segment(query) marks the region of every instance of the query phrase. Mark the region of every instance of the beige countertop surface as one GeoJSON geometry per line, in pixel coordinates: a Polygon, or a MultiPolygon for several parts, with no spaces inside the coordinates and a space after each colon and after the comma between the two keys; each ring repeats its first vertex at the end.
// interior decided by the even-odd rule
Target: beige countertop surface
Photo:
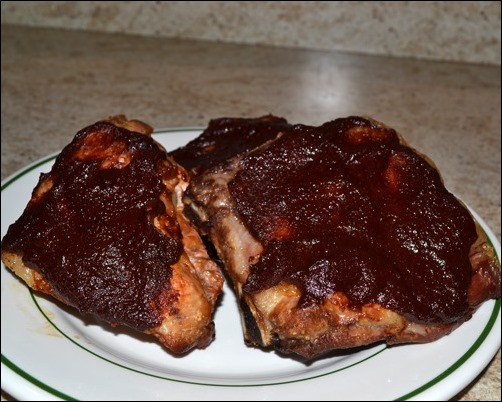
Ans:
{"type": "MultiPolygon", "coordinates": [[[[224,116],[243,116],[254,117],[269,113],[285,117],[292,123],[320,124],[333,118],[356,114],[371,116],[397,129],[411,145],[431,157],[442,172],[446,186],[476,210],[500,240],[501,204],[501,72],[500,67],[470,64],[446,63],[352,54],[130,36],[2,25],[1,68],[1,174],[2,180],[27,164],[63,148],[79,129],[110,115],[124,113],[129,117],[142,120],[157,128],[206,125],[209,119],[224,116]]],[[[452,400],[500,400],[501,390],[500,349],[487,368],[452,400]]]]}

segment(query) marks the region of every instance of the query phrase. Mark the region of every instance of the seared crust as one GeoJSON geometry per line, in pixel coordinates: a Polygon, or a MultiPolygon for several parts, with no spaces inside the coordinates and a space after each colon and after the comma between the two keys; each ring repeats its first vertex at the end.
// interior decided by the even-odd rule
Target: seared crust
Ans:
{"type": "MultiPolygon", "coordinates": [[[[300,301],[305,296],[300,288],[289,280],[280,280],[274,285],[264,289],[248,291],[245,286],[249,279],[251,267],[262,259],[265,245],[260,239],[254,226],[251,231],[238,212],[236,202],[228,188],[241,168],[241,155],[210,168],[200,175],[193,178],[185,196],[185,204],[190,208],[201,231],[209,235],[216,248],[225,268],[232,280],[235,291],[239,300],[245,341],[249,345],[273,348],[286,353],[294,353],[311,358],[337,348],[349,348],[384,341],[390,344],[407,343],[420,343],[433,341],[449,333],[471,317],[473,312],[484,300],[500,297],[500,265],[492,248],[487,241],[486,236],[476,222],[477,238],[471,246],[469,256],[472,272],[465,303],[469,305],[462,315],[451,321],[419,321],[375,302],[354,305],[344,293],[339,291],[329,294],[321,302],[306,304],[300,301]]],[[[361,123],[349,133],[355,142],[367,134],[364,128],[366,123],[361,123]]],[[[282,222],[272,234],[277,237],[288,236],[288,222],[282,222]]],[[[369,124],[377,128],[386,127],[372,119],[369,124]]],[[[387,178],[391,186],[395,177],[391,175],[387,178]]],[[[406,145],[402,137],[398,136],[400,144],[406,145]]],[[[278,167],[277,176],[281,174],[278,167]]]]}
{"type": "MultiPolygon", "coordinates": [[[[179,257],[175,262],[154,269],[159,272],[165,270],[166,283],[152,285],[161,291],[152,297],[139,295],[135,300],[151,300],[149,305],[137,307],[146,311],[151,311],[152,315],[143,322],[139,319],[125,321],[115,311],[120,312],[120,305],[113,311],[97,312],[99,307],[83,307],[81,300],[74,299],[66,293],[57,290],[63,285],[57,280],[48,278],[36,269],[36,264],[24,258],[25,250],[19,248],[15,239],[7,235],[2,241],[2,262],[33,289],[50,295],[64,303],[78,308],[83,313],[92,313],[114,325],[127,325],[156,337],[166,348],[175,353],[184,353],[195,347],[202,348],[207,346],[214,337],[213,309],[222,288],[223,280],[218,267],[208,256],[200,237],[192,225],[183,215],[182,195],[188,184],[186,172],[171,159],[164,155],[155,172],[147,173],[160,177],[164,187],[159,196],[164,211],[151,213],[152,222],[156,230],[168,239],[178,242],[181,246],[179,257]]],[[[152,131],[151,127],[137,120],[128,120],[123,116],[115,116],[87,129],[82,147],[78,148],[72,157],[92,163],[99,161],[101,169],[121,169],[129,164],[134,155],[127,152],[118,139],[109,146],[101,142],[100,131],[103,128],[113,133],[113,129],[106,124],[124,128],[132,135],[149,135],[152,131]]],[[[32,210],[45,201],[53,189],[55,177],[52,172],[42,176],[27,208],[32,210]]],[[[111,289],[107,286],[106,290],[107,294],[116,293],[122,301],[121,289],[111,289]]],[[[91,300],[97,296],[95,303],[100,303],[99,291],[95,294],[83,295],[91,300]]],[[[65,250],[59,250],[61,258],[65,259],[65,250]]],[[[143,258],[149,258],[151,251],[145,251],[143,258]]],[[[152,279],[145,276],[140,282],[147,282],[152,279]]],[[[165,155],[165,151],[157,142],[156,146],[165,155]]],[[[110,267],[102,267],[103,276],[110,267]]],[[[10,227],[14,228],[22,223],[18,221],[10,227]]],[[[68,208],[67,205],[61,205],[60,209],[68,208]]],[[[86,286],[82,276],[82,286],[86,286]]],[[[124,289],[129,295],[130,290],[124,289]]],[[[158,205],[155,211],[160,211],[158,205]]],[[[121,268],[117,267],[119,273],[121,268]]]]}

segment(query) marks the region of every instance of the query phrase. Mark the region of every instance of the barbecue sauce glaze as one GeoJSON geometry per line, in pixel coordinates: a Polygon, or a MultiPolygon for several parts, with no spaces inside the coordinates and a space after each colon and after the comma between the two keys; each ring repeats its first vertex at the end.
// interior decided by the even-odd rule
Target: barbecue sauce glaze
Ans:
{"type": "Polygon", "coordinates": [[[351,306],[356,308],[368,303],[378,303],[400,313],[412,321],[430,323],[449,323],[464,315],[468,307],[467,292],[472,274],[468,251],[477,237],[475,225],[468,211],[444,186],[436,169],[409,147],[402,145],[395,131],[363,118],[351,117],[329,122],[320,127],[296,125],[272,144],[249,154],[242,159],[239,171],[229,185],[238,212],[248,228],[264,246],[264,251],[257,263],[252,266],[243,290],[253,293],[269,288],[283,281],[295,284],[302,292],[300,306],[304,307],[323,302],[332,292],[344,292],[351,306]]]}
{"type": "Polygon", "coordinates": [[[132,132],[107,122],[99,122],[79,132],[73,141],[58,156],[50,173],[42,175],[33,197],[20,218],[9,229],[2,242],[2,248],[22,255],[25,265],[41,273],[51,285],[55,293],[69,304],[78,308],[81,312],[92,313],[110,322],[124,324],[142,331],[160,324],[161,319],[157,297],[177,297],[169,288],[169,280],[172,274],[171,265],[179,260],[182,250],[180,229],[174,217],[168,216],[160,196],[167,191],[163,181],[177,176],[177,167],[167,162],[165,154],[148,135],[132,132]],[[163,226],[173,237],[162,234],[154,225],[154,218],[160,217],[163,226]],[[50,190],[40,195],[40,183],[48,180],[54,184],[50,190]]]}
{"type": "Polygon", "coordinates": [[[271,115],[266,115],[258,118],[220,118],[211,120],[208,126],[200,136],[170,153],[175,160],[188,171],[199,174],[208,168],[218,163],[226,160],[234,156],[253,149],[269,140],[274,139],[282,131],[289,129],[291,125],[285,119],[271,115]]]}

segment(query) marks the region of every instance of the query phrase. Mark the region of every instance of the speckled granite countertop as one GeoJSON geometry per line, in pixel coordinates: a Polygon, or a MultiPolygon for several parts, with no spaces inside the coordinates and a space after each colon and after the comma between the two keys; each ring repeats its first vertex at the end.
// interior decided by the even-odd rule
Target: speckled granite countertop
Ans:
{"type": "MultiPolygon", "coordinates": [[[[270,113],[286,117],[292,123],[320,124],[331,118],[355,114],[372,116],[399,130],[411,145],[430,156],[442,171],[447,187],[463,199],[481,215],[500,240],[501,126],[500,67],[464,64],[431,62],[383,57],[265,47],[259,47],[58,30],[2,26],[1,67],[1,173],[2,180],[28,163],[60,149],[69,142],[77,130],[106,116],[121,113],[147,122],[155,127],[203,126],[212,118],[224,116],[257,116],[270,113]]],[[[501,384],[500,350],[487,369],[470,385],[454,400],[500,400],[501,384]]]]}

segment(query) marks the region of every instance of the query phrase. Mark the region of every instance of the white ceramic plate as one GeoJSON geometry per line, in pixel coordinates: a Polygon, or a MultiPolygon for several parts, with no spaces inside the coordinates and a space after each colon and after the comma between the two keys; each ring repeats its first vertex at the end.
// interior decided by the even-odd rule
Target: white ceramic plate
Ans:
{"type": "MultiPolygon", "coordinates": [[[[72,310],[33,293],[2,265],[1,276],[1,371],[2,389],[20,400],[219,400],[445,400],[452,397],[470,383],[490,361],[500,346],[500,300],[486,302],[471,319],[450,335],[430,344],[389,347],[382,344],[354,351],[337,352],[308,364],[292,358],[281,357],[274,353],[246,347],[243,342],[236,300],[227,286],[224,290],[224,296],[215,316],[216,339],[206,350],[196,350],[183,357],[173,357],[152,339],[126,331],[115,330],[92,319],[83,319],[72,310]]],[[[1,232],[3,237],[9,225],[21,215],[41,172],[48,172],[54,160],[55,154],[29,166],[2,182],[1,203],[1,232]]],[[[157,132],[154,137],[169,150],[177,148],[200,133],[200,129],[171,129],[157,132]]],[[[488,235],[500,257],[500,244],[480,217],[474,214],[488,235]]]]}

